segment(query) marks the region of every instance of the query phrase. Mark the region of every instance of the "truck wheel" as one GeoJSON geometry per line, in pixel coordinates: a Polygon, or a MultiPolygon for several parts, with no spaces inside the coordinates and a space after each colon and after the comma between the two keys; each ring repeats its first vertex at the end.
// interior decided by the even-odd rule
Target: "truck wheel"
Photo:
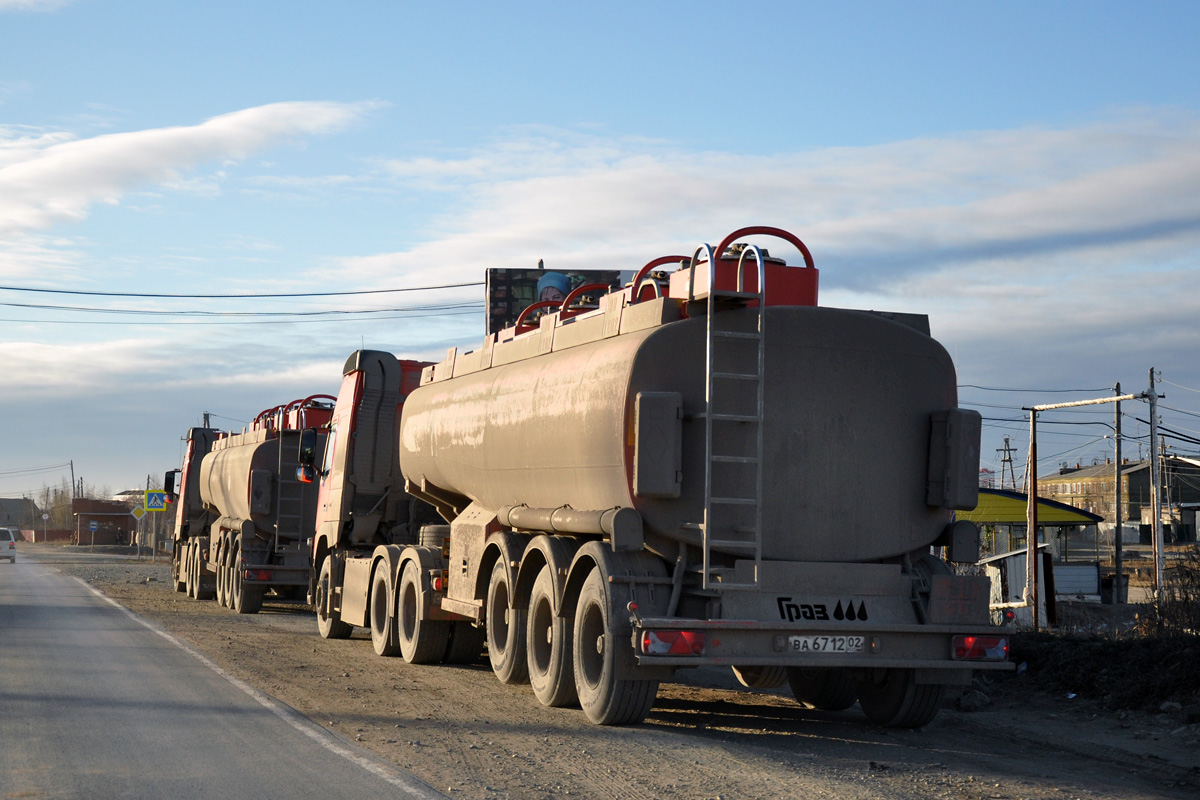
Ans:
{"type": "Polygon", "coordinates": [[[448,622],[425,618],[422,613],[423,603],[423,590],[418,565],[410,560],[403,569],[397,601],[398,636],[402,658],[409,664],[425,664],[439,662],[447,650],[450,632],[448,622]]]}
{"type": "Polygon", "coordinates": [[[545,706],[562,707],[576,704],[578,700],[574,679],[574,663],[571,639],[574,619],[556,616],[554,612],[554,589],[550,566],[543,566],[533,586],[529,603],[527,626],[527,661],[530,684],[537,699],[545,706]]]}
{"type": "Polygon", "coordinates": [[[482,627],[477,627],[470,622],[462,621],[457,621],[450,624],[449,640],[445,654],[442,661],[447,664],[467,664],[474,663],[481,656],[486,636],[486,630],[482,627]]]}
{"type": "Polygon", "coordinates": [[[796,700],[807,707],[820,710],[838,711],[848,709],[855,703],[857,696],[854,683],[846,671],[838,669],[789,667],[786,671],[786,679],[796,700]]]}
{"type": "Polygon", "coordinates": [[[944,689],[942,685],[916,683],[913,670],[896,668],[878,671],[875,677],[854,682],[861,708],[872,723],[886,727],[903,728],[914,728],[923,726],[932,720],[938,712],[944,689]]]}
{"type": "Polygon", "coordinates": [[[332,589],[332,573],[333,563],[332,558],[326,557],[322,563],[316,590],[315,602],[318,630],[321,637],[325,639],[348,639],[352,630],[352,626],[341,621],[339,612],[328,610],[331,603],[332,589]]]}
{"type": "Polygon", "coordinates": [[[193,557],[193,549],[192,542],[189,541],[185,551],[184,564],[183,573],[184,571],[185,593],[189,599],[195,599],[195,583],[194,572],[195,560],[193,557]]]}
{"type": "Polygon", "coordinates": [[[386,563],[380,563],[375,570],[371,586],[370,613],[370,624],[372,643],[376,654],[385,657],[394,657],[400,653],[399,639],[397,633],[397,622],[395,616],[389,612],[394,606],[394,597],[389,585],[386,563]]]}
{"type": "Polygon", "coordinates": [[[239,550],[234,552],[231,560],[232,572],[232,590],[233,610],[240,614],[256,614],[261,608],[265,589],[258,585],[248,585],[244,583],[244,571],[240,568],[239,563],[241,554],[239,550]]]}
{"type": "Polygon", "coordinates": [[[186,591],[186,575],[183,570],[184,559],[181,551],[178,559],[172,558],[172,583],[175,591],[182,593],[186,591]]]}
{"type": "Polygon", "coordinates": [[[787,679],[786,668],[779,666],[740,666],[736,665],[731,668],[740,684],[751,689],[772,689],[781,686],[787,679]]]}
{"type": "Polygon", "coordinates": [[[640,722],[653,706],[659,685],[659,680],[630,680],[616,678],[616,648],[629,646],[629,642],[614,634],[613,615],[605,590],[605,581],[601,569],[597,568],[590,573],[583,586],[578,602],[573,632],[574,676],[580,705],[591,722],[603,725],[620,725],[640,722]]]}
{"type": "Polygon", "coordinates": [[[486,629],[489,661],[498,679],[504,684],[520,684],[528,681],[528,672],[526,652],[525,616],[520,609],[511,607],[513,599],[506,567],[502,560],[495,564],[489,582],[486,605],[486,629]]]}
{"type": "Polygon", "coordinates": [[[217,563],[217,587],[216,598],[219,605],[225,608],[231,608],[228,562],[228,538],[223,536],[220,547],[220,552],[217,563]]]}

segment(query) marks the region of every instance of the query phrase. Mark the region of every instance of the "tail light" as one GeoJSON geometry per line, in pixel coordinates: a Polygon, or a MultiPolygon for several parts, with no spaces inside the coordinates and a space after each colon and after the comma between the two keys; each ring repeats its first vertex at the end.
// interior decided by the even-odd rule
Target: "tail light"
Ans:
{"type": "Polygon", "coordinates": [[[247,580],[258,581],[271,581],[273,578],[273,571],[269,570],[253,570],[247,569],[244,573],[244,578],[247,580]]]}
{"type": "Polygon", "coordinates": [[[953,657],[957,660],[992,661],[1003,661],[1008,659],[1009,645],[1007,637],[962,635],[953,637],[953,657]]]}
{"type": "Polygon", "coordinates": [[[703,655],[705,644],[705,633],[698,631],[661,630],[657,631],[644,631],[641,638],[641,649],[643,654],[652,655],[672,655],[695,656],[703,655]]]}

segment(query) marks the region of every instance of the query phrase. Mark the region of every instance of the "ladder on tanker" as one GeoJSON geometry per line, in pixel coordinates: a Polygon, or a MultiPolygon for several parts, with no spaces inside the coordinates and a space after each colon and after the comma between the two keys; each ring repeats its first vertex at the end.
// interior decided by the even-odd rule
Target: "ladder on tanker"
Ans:
{"type": "Polygon", "coordinates": [[[298,432],[280,430],[277,481],[277,503],[275,524],[277,536],[275,546],[277,550],[289,546],[293,547],[303,536],[304,503],[306,487],[297,478],[297,472],[300,465],[298,459],[298,432]]]}
{"type": "Polygon", "coordinates": [[[701,566],[704,589],[756,587],[762,563],[762,462],[764,427],[765,341],[765,273],[763,253],[757,246],[746,246],[739,254],[734,291],[718,289],[716,270],[720,255],[704,244],[693,256],[692,265],[704,251],[709,263],[706,333],[705,490],[703,520],[701,524],[703,557],[701,566]],[[733,577],[733,569],[713,562],[713,550],[730,553],[755,563],[751,580],[733,577]],[[744,291],[748,255],[757,263],[757,291],[744,291]],[[743,307],[757,300],[755,315],[726,313],[731,306],[743,307]]]}

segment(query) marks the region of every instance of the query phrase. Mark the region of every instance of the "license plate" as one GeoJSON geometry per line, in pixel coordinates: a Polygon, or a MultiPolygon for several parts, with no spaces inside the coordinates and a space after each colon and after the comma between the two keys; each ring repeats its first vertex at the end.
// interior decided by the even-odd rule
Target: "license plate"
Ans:
{"type": "Polygon", "coordinates": [[[865,643],[865,637],[859,636],[792,635],[788,637],[788,651],[799,653],[856,653],[862,651],[865,643]]]}

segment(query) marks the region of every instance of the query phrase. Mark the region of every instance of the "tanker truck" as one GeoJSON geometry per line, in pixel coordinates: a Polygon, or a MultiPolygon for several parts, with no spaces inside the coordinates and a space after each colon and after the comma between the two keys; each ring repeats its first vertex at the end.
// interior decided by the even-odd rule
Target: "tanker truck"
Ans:
{"type": "MultiPolygon", "coordinates": [[[[325,425],[332,414],[333,396],[316,395],[263,411],[240,433],[227,433],[203,426],[190,429],[183,468],[166,473],[164,485],[177,504],[172,567],[174,588],[197,600],[216,599],[221,605],[243,614],[258,613],[269,590],[284,598],[301,598],[308,583],[310,541],[316,510],[316,490],[297,479],[297,452],[301,432],[325,425]]],[[[319,458],[325,438],[322,433],[310,441],[319,458]]]]}
{"type": "Polygon", "coordinates": [[[507,684],[529,683],[540,703],[580,707],[594,724],[640,722],[653,706],[660,682],[684,668],[723,666],[751,689],[788,685],[797,702],[823,710],[859,706],[872,723],[895,727],[920,727],[935,717],[946,686],[968,685],[975,669],[1009,669],[1007,636],[990,622],[987,579],[955,574],[950,564],[977,561],[979,530],[953,513],[976,505],[980,415],[957,407],[955,365],[930,332],[926,316],[822,307],[817,304],[817,270],[803,241],[778,228],[737,229],[718,244],[648,262],[624,289],[607,293],[593,311],[576,308],[570,295],[541,316],[485,337],[480,347],[423,367],[380,352],[357,352],[347,361],[324,464],[302,458],[322,486],[309,587],[322,637],[345,637],[355,625],[370,628],[376,652],[421,664],[473,658],[482,635],[495,676],[507,684]],[[793,266],[742,239],[776,237],[793,246],[805,263],[793,266]]]}

